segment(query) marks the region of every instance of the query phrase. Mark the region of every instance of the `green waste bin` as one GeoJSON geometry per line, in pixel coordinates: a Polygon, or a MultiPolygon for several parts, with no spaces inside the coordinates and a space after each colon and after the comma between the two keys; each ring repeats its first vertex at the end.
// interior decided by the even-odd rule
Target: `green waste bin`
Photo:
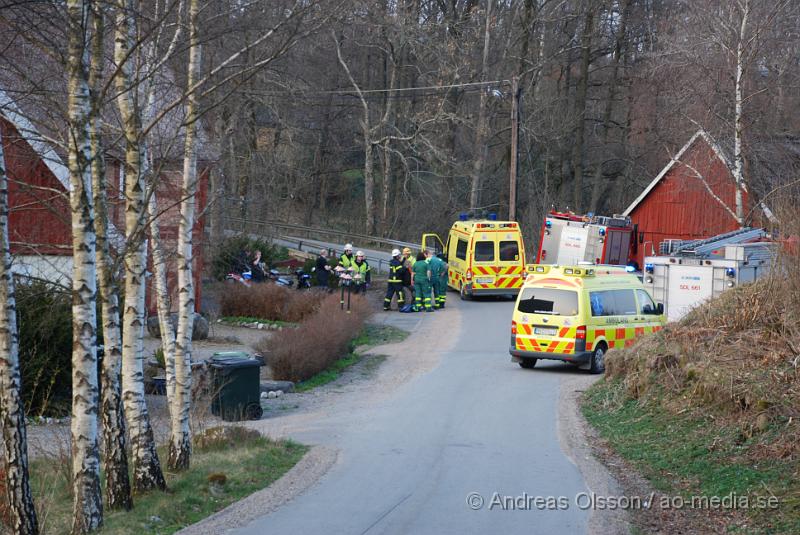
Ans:
{"type": "Polygon", "coordinates": [[[226,421],[257,420],[261,418],[263,411],[260,402],[260,369],[264,362],[243,352],[220,352],[213,355],[210,362],[212,392],[211,412],[226,421]]]}

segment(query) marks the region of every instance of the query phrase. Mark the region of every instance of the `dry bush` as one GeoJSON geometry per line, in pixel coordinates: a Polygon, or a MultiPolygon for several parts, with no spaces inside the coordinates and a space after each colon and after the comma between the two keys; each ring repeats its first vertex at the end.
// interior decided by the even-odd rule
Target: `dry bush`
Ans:
{"type": "Polygon", "coordinates": [[[363,296],[353,296],[350,313],[341,310],[338,295],[327,295],[317,310],[303,322],[298,329],[284,330],[264,340],[255,348],[265,356],[275,379],[298,382],[309,379],[327,368],[347,352],[351,341],[358,336],[371,310],[369,303],[363,296]]]}
{"type": "Polygon", "coordinates": [[[229,287],[221,294],[220,301],[221,316],[234,317],[251,317],[274,321],[300,322],[315,311],[326,294],[314,291],[300,291],[279,286],[275,284],[256,284],[249,287],[237,284],[229,287]]]}
{"type": "Polygon", "coordinates": [[[770,442],[769,447],[800,452],[798,421],[800,414],[800,345],[798,339],[797,294],[792,289],[800,280],[800,276],[778,264],[772,276],[728,291],[694,310],[680,321],[653,335],[641,338],[629,348],[608,352],[606,363],[606,376],[620,379],[628,396],[645,402],[655,400],[674,412],[692,410],[709,413],[740,426],[745,436],[767,428],[771,423],[786,422],[780,440],[770,442]]]}

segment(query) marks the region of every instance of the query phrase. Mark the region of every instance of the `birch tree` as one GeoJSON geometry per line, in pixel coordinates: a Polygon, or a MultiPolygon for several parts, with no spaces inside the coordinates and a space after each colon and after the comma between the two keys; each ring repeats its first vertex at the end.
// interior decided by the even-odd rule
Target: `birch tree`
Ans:
{"type": "MultiPolygon", "coordinates": [[[[178,323],[174,357],[174,404],[171,408],[172,413],[168,463],[171,469],[184,469],[189,467],[191,454],[191,432],[190,427],[192,335],[195,310],[192,265],[192,246],[197,186],[197,142],[198,98],[196,92],[189,92],[186,107],[186,115],[182,194],[178,236],[178,294],[179,304],[178,323]]],[[[189,59],[186,86],[192,89],[199,77],[201,62],[201,53],[198,24],[199,0],[189,0],[189,59]]]]}
{"type": "Polygon", "coordinates": [[[98,442],[98,386],[96,332],[96,280],[94,214],[92,199],[91,169],[92,157],[89,131],[92,112],[88,79],[85,17],[89,7],[84,0],[68,0],[66,4],[68,41],[67,53],[68,129],[68,157],[73,266],[72,275],[72,312],[73,320],[71,447],[72,455],[73,519],[72,534],[87,533],[101,527],[103,519],[98,442]]]}
{"type": "Polygon", "coordinates": [[[122,357],[122,376],[123,398],[128,425],[133,458],[133,491],[139,492],[166,487],[155,443],[144,393],[143,354],[146,247],[144,237],[146,213],[145,187],[141,171],[141,116],[137,102],[131,62],[129,58],[134,40],[133,9],[132,0],[118,0],[117,8],[114,56],[117,67],[116,83],[118,92],[117,103],[123,122],[125,141],[125,225],[127,244],[124,261],[125,267],[125,297],[123,318],[122,357]]]}
{"type": "Polygon", "coordinates": [[[0,135],[0,256],[0,339],[0,420],[2,428],[5,457],[3,465],[5,473],[6,502],[10,519],[10,527],[14,533],[22,535],[34,535],[38,533],[38,522],[31,493],[27,451],[27,435],[24,410],[21,393],[19,350],[14,282],[9,244],[9,219],[8,186],[2,140],[0,135]]]}
{"type": "Polygon", "coordinates": [[[93,157],[91,169],[95,219],[98,298],[103,328],[104,355],[101,372],[101,402],[103,449],[103,464],[105,481],[106,503],[109,509],[129,510],[133,507],[128,468],[125,422],[121,394],[121,341],[118,287],[113,271],[113,262],[110,251],[105,177],[106,169],[101,138],[101,104],[100,95],[104,57],[105,14],[102,6],[94,5],[90,14],[93,30],[89,83],[92,93],[92,112],[90,120],[90,140],[93,157]]]}

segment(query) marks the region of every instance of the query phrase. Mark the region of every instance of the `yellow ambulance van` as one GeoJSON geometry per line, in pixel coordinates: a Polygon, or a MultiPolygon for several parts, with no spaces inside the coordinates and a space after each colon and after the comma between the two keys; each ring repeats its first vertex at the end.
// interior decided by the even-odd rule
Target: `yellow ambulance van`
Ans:
{"type": "Polygon", "coordinates": [[[436,254],[443,253],[448,265],[448,286],[461,294],[462,299],[468,299],[474,296],[516,295],[522,286],[525,275],[525,253],[522,234],[518,223],[514,221],[497,221],[493,213],[484,219],[470,219],[463,213],[459,220],[453,224],[444,244],[437,234],[424,234],[422,241],[423,247],[429,249],[436,254]]]}
{"type": "Polygon", "coordinates": [[[558,360],[577,365],[594,373],[602,373],[605,369],[604,356],[609,349],[627,347],[639,336],[660,330],[665,323],[663,304],[656,304],[637,277],[623,268],[598,265],[559,266],[553,265],[531,265],[526,267],[527,277],[517,299],[512,319],[510,352],[512,359],[524,368],[533,368],[540,359],[558,360]]]}

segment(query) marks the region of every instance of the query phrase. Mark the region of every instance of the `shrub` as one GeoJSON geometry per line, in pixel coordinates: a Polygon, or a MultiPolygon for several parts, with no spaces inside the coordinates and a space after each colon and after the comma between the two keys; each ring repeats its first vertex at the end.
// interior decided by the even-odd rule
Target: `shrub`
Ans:
{"type": "Polygon", "coordinates": [[[341,310],[338,295],[327,295],[317,310],[304,321],[298,329],[281,331],[259,343],[256,348],[266,357],[275,379],[298,382],[306,380],[323,371],[348,352],[352,340],[358,336],[371,310],[368,300],[361,296],[353,296],[350,314],[341,310]]]}
{"type": "Polygon", "coordinates": [[[272,284],[266,283],[246,287],[240,284],[232,285],[221,295],[220,302],[221,315],[231,317],[250,317],[273,321],[300,322],[315,311],[326,294],[314,291],[299,291],[272,284]]]}
{"type": "Polygon", "coordinates": [[[70,294],[57,287],[43,282],[17,283],[16,293],[22,387],[22,397],[27,415],[52,416],[63,416],[69,412],[71,396],[71,360],[72,344],[71,305],[70,294]]]}
{"type": "Polygon", "coordinates": [[[266,265],[270,265],[279,260],[284,260],[288,258],[288,250],[284,247],[275,246],[268,242],[262,239],[256,239],[245,236],[240,236],[227,239],[220,244],[216,254],[211,263],[211,276],[218,280],[223,280],[227,274],[234,270],[236,266],[236,258],[245,250],[251,251],[258,250],[262,252],[262,260],[266,265]]]}

